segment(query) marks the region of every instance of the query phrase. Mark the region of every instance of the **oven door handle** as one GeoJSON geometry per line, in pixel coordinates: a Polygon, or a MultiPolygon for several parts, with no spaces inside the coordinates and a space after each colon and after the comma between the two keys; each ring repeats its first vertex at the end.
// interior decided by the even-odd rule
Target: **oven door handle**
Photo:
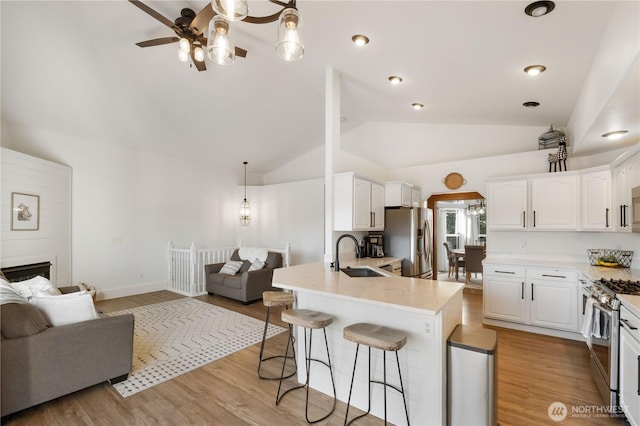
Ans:
{"type": "Polygon", "coordinates": [[[633,330],[637,330],[638,328],[634,326],[626,319],[620,319],[620,323],[626,328],[630,331],[633,330]]]}

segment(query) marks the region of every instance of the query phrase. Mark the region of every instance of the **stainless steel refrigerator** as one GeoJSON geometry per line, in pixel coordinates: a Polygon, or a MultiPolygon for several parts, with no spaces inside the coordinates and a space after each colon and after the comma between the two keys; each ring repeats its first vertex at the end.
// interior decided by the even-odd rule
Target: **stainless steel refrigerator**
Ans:
{"type": "Polygon", "coordinates": [[[385,208],[385,229],[383,233],[383,240],[385,256],[403,258],[402,265],[402,276],[428,278],[433,278],[432,263],[432,257],[433,213],[431,209],[415,207],[411,208],[405,207],[398,208],[385,208]]]}

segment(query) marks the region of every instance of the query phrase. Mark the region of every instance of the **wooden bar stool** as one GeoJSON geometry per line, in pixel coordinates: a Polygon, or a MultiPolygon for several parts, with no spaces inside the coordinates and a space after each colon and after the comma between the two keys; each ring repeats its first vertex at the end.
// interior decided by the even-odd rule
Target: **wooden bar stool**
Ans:
{"type": "MultiPolygon", "coordinates": [[[[275,355],[264,358],[264,351],[267,332],[270,319],[271,308],[275,306],[284,306],[285,308],[292,307],[295,299],[293,293],[281,291],[266,291],[262,293],[263,299],[263,304],[267,307],[267,311],[262,341],[260,351],[258,370],[258,374],[259,378],[267,380],[280,380],[280,377],[272,377],[266,376],[261,373],[261,366],[264,361],[281,358],[289,358],[294,360],[294,365],[298,368],[295,359],[295,348],[293,348],[293,354],[291,357],[288,353],[288,349],[284,355],[275,355]]],[[[292,377],[296,372],[295,368],[293,372],[285,377],[286,378],[292,377]]],[[[289,331],[291,334],[291,324],[289,324],[289,331]]]]}
{"type": "MultiPolygon", "coordinates": [[[[336,405],[336,390],[333,375],[326,332],[326,327],[330,325],[335,318],[331,315],[315,311],[300,309],[291,309],[282,312],[282,321],[286,322],[292,325],[303,327],[304,332],[306,370],[306,380],[304,384],[291,388],[280,394],[284,377],[286,358],[284,359],[280,381],[276,398],[276,405],[278,405],[284,396],[291,391],[305,387],[306,389],[305,414],[305,418],[308,423],[315,423],[323,420],[327,418],[334,412],[336,405]],[[324,416],[315,420],[310,420],[308,415],[309,401],[309,391],[310,369],[312,361],[319,363],[328,367],[332,384],[334,397],[332,410],[324,416]],[[325,346],[327,355],[327,362],[317,359],[311,357],[313,329],[322,329],[324,333],[325,346]],[[309,336],[307,339],[307,329],[309,336]]],[[[294,344],[292,330],[290,330],[286,354],[290,345],[294,344]]]]}
{"type": "Polygon", "coordinates": [[[370,413],[371,407],[371,384],[380,384],[384,386],[384,416],[385,424],[387,424],[387,388],[390,387],[402,394],[407,424],[409,424],[409,419],[408,412],[399,363],[398,351],[406,344],[407,336],[404,332],[377,325],[365,323],[357,323],[344,328],[344,338],[357,344],[351,383],[350,387],[344,424],[347,425],[360,418],[365,416],[370,413]],[[348,416],[350,403],[355,375],[359,347],[361,344],[369,347],[368,367],[369,371],[368,376],[368,408],[366,413],[356,417],[348,422],[348,416]],[[395,386],[387,383],[386,376],[386,355],[387,351],[391,351],[395,352],[400,382],[400,387],[395,386]],[[371,376],[371,348],[379,349],[383,351],[383,381],[373,380],[371,376]]]}

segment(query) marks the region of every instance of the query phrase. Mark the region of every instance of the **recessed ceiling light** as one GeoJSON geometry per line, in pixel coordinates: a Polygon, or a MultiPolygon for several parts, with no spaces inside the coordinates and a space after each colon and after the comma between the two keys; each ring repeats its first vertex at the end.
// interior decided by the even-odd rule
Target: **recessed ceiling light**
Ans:
{"type": "Polygon", "coordinates": [[[532,108],[537,107],[541,104],[540,103],[535,101],[526,101],[528,102],[524,102],[523,105],[524,106],[528,108],[532,108]]]}
{"type": "Polygon", "coordinates": [[[392,84],[396,85],[401,83],[403,80],[401,77],[397,76],[389,76],[388,79],[391,83],[392,84]]]}
{"type": "Polygon", "coordinates": [[[420,110],[424,108],[424,105],[421,103],[412,103],[411,105],[413,109],[418,110],[420,110]]]}
{"type": "Polygon", "coordinates": [[[369,43],[369,38],[363,35],[355,35],[352,37],[352,41],[359,47],[363,46],[369,43]]]}
{"type": "Polygon", "coordinates": [[[532,65],[524,68],[524,72],[532,76],[538,75],[546,70],[546,67],[542,65],[532,65]]]}
{"type": "Polygon", "coordinates": [[[553,1],[544,0],[540,1],[537,1],[530,4],[525,8],[525,14],[534,17],[540,17],[545,15],[551,12],[555,8],[555,4],[553,1]]]}
{"type": "Polygon", "coordinates": [[[623,136],[629,132],[626,130],[620,130],[618,131],[614,131],[603,134],[602,137],[606,138],[610,140],[614,140],[619,139],[623,136]]]}

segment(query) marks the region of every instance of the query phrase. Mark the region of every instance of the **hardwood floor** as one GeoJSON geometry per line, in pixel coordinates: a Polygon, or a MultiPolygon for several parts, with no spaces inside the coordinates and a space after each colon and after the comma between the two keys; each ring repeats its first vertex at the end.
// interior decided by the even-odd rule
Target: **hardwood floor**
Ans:
{"type": "MultiPolygon", "coordinates": [[[[304,391],[289,393],[278,407],[274,403],[278,382],[257,379],[256,370],[260,344],[248,348],[127,398],[122,398],[107,382],[6,417],[2,423],[8,425],[224,425],[291,425],[304,424],[304,391]]],[[[498,334],[498,421],[500,425],[527,425],[556,424],[547,415],[548,405],[559,400],[568,407],[569,415],[560,425],[624,425],[620,420],[598,417],[572,417],[572,407],[600,407],[603,403],[590,376],[587,349],[584,343],[494,327],[498,334]]],[[[166,291],[98,302],[97,307],[105,313],[174,299],[182,296],[166,291]]],[[[247,305],[217,296],[199,296],[197,299],[264,320],[266,308],[259,302],[247,305]]],[[[482,325],[482,295],[465,294],[463,301],[463,324],[482,325]]],[[[310,416],[318,418],[331,403],[328,397],[312,390],[310,416]]],[[[339,402],[334,414],[319,425],[341,425],[346,408],[344,403],[339,402]]],[[[284,333],[269,340],[267,349],[271,354],[280,353],[287,341],[284,333]]],[[[382,420],[369,416],[355,422],[359,425],[380,425],[382,420]]],[[[271,316],[281,326],[279,309],[271,316]]],[[[270,374],[279,374],[278,365],[273,364],[270,374]]]]}

